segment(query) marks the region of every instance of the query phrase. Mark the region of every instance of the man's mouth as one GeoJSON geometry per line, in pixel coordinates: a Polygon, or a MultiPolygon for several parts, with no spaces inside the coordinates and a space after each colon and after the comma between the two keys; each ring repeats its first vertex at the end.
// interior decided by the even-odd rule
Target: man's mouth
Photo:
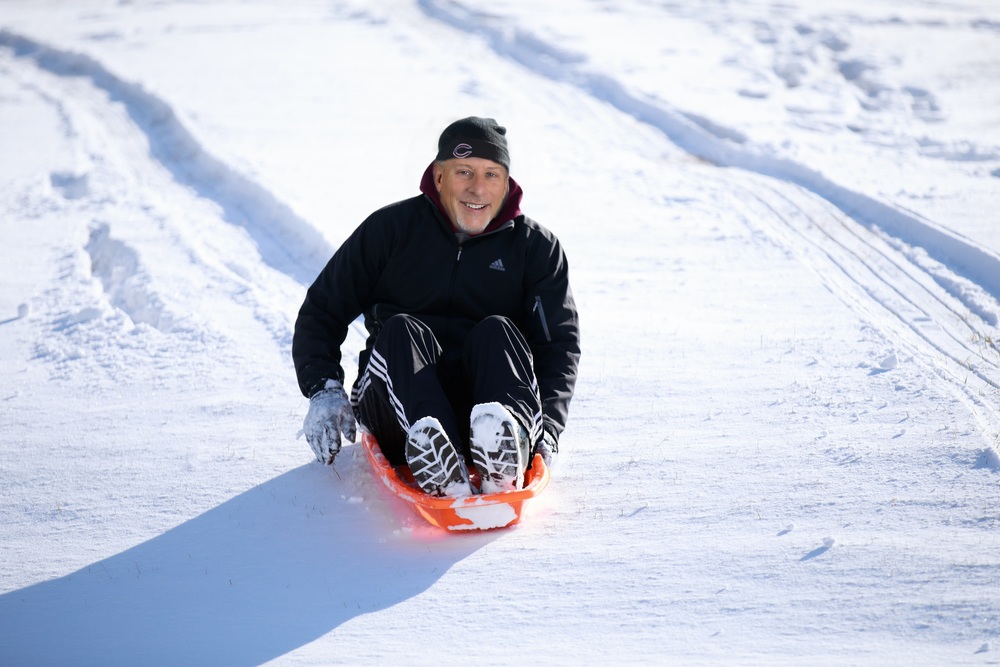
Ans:
{"type": "Polygon", "coordinates": [[[465,206],[474,210],[480,210],[486,207],[488,205],[484,204],[463,203],[464,205],[465,206]]]}

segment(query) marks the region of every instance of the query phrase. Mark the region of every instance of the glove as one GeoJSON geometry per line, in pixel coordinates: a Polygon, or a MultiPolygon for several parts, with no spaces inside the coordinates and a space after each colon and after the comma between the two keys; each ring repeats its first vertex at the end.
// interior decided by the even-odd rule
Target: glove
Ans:
{"type": "Polygon", "coordinates": [[[342,384],[335,380],[328,380],[324,388],[311,397],[309,409],[303,423],[303,432],[318,461],[322,463],[332,464],[341,447],[341,434],[353,443],[356,437],[356,422],[350,402],[342,384]]]}
{"type": "Polygon", "coordinates": [[[558,444],[554,437],[547,431],[543,431],[542,436],[537,443],[535,447],[535,453],[540,454],[547,468],[551,469],[555,464],[558,458],[558,444]]]}

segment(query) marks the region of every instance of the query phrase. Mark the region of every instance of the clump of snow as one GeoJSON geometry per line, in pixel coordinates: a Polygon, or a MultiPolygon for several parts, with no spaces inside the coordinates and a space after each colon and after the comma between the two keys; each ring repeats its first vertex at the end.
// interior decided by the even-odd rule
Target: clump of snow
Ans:
{"type": "Polygon", "coordinates": [[[898,361],[897,357],[895,353],[891,353],[880,360],[879,364],[879,368],[883,370],[890,370],[895,369],[898,365],[898,361]]]}
{"type": "Polygon", "coordinates": [[[458,516],[469,521],[471,524],[454,526],[453,530],[487,530],[497,528],[501,528],[510,524],[518,518],[517,513],[511,505],[506,503],[494,503],[486,505],[468,504],[456,507],[455,511],[458,516]]]}

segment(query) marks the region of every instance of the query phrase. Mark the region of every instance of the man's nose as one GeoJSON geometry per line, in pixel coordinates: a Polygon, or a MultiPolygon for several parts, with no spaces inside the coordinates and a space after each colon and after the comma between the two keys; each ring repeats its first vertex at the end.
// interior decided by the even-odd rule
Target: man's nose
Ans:
{"type": "Polygon", "coordinates": [[[484,182],[484,177],[478,175],[474,175],[468,183],[467,189],[473,192],[478,192],[482,189],[484,182]]]}

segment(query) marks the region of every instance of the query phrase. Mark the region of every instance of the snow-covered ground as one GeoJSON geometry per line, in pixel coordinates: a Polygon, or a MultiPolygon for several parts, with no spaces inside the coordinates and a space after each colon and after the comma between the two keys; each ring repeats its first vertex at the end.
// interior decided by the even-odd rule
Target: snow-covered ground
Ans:
{"type": "MultiPolygon", "coordinates": [[[[1000,647],[1000,7],[992,0],[585,1],[495,0],[141,2],[0,0],[0,665],[441,664],[999,664],[1000,647]],[[560,234],[569,255],[585,340],[580,379],[554,480],[515,529],[455,536],[428,527],[382,489],[357,446],[346,448],[333,469],[312,463],[309,447],[296,437],[307,404],[297,390],[289,356],[293,321],[306,287],[338,244],[372,209],[413,194],[445,124],[471,114],[493,116],[509,128],[513,174],[525,189],[525,211],[560,234]]],[[[363,336],[358,328],[344,346],[349,375],[363,336]]]]}

